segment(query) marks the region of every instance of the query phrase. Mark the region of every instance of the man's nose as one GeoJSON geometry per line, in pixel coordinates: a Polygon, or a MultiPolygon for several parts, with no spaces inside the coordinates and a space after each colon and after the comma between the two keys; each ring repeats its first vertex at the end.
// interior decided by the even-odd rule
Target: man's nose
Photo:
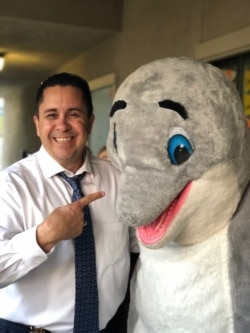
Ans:
{"type": "Polygon", "coordinates": [[[68,117],[59,117],[57,120],[57,129],[59,130],[63,130],[63,131],[71,129],[70,123],[67,118],[68,117]]]}

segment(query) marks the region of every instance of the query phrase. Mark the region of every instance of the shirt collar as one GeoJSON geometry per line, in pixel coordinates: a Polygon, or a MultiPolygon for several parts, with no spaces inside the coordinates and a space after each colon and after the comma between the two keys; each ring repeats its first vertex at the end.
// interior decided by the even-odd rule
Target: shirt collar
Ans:
{"type": "Polygon", "coordinates": [[[67,176],[71,176],[79,174],[86,172],[93,175],[93,171],[91,165],[90,158],[90,154],[91,154],[87,148],[84,161],[82,165],[77,171],[74,175],[71,171],[70,171],[66,169],[62,166],[50,155],[48,153],[42,145],[40,149],[38,152],[38,162],[45,179],[47,179],[59,173],[60,172],[65,172],[67,176]]]}

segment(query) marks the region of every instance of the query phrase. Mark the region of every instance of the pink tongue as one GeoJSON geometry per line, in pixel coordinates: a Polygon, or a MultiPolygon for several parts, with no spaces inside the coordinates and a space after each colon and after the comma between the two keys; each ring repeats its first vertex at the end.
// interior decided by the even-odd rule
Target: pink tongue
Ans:
{"type": "Polygon", "coordinates": [[[140,241],[146,245],[152,245],[160,241],[166,233],[168,227],[182,206],[190,190],[192,182],[189,182],[178,197],[174,200],[172,202],[161,214],[158,218],[157,218],[151,223],[147,225],[143,226],[139,226],[137,229],[137,233],[140,241]]]}
{"type": "Polygon", "coordinates": [[[151,245],[161,240],[161,239],[165,234],[167,227],[169,226],[172,219],[173,213],[175,210],[176,200],[174,200],[168,208],[156,219],[151,223],[147,225],[138,227],[137,230],[138,235],[140,240],[141,241],[146,245],[151,245]]]}

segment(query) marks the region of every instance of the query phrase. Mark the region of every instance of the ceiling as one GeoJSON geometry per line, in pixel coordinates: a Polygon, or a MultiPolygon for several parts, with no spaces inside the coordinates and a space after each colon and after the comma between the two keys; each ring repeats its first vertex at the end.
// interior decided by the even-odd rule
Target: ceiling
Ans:
{"type": "Polygon", "coordinates": [[[120,27],[121,7],[122,1],[112,0],[71,0],[71,5],[69,5],[67,0],[54,1],[48,0],[42,0],[42,5],[39,12],[40,2],[26,0],[21,4],[27,8],[20,8],[20,0],[0,0],[0,53],[5,53],[5,65],[4,69],[0,74],[0,86],[25,85],[39,77],[43,77],[45,73],[49,73],[59,66],[74,58],[100,42],[108,38],[119,31],[120,27]],[[52,8],[53,3],[60,3],[60,7],[52,8]],[[19,7],[13,6],[19,1],[19,7]]]}

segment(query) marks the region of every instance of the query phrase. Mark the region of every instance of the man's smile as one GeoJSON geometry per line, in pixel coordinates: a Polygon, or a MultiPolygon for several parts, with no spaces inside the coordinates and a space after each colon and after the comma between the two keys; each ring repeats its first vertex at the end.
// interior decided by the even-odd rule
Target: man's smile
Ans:
{"type": "Polygon", "coordinates": [[[56,142],[61,143],[68,142],[72,141],[74,137],[72,136],[70,137],[56,137],[54,138],[56,142]]]}

